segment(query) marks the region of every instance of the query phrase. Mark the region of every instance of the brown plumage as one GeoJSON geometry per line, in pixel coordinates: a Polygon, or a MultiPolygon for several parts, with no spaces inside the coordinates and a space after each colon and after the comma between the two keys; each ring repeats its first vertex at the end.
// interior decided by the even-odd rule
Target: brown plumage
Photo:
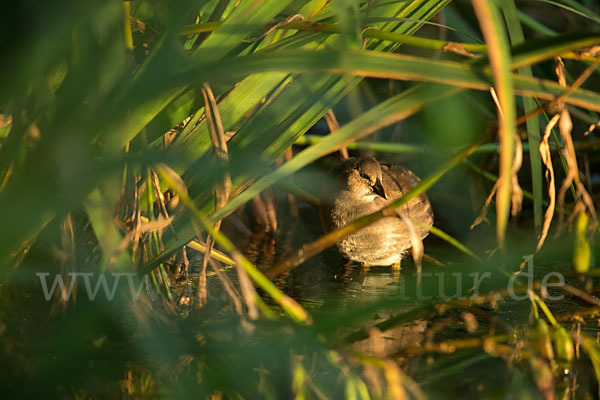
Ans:
{"type": "MultiPolygon", "coordinates": [[[[348,158],[333,169],[332,173],[336,179],[336,183],[331,187],[329,193],[322,199],[320,213],[324,228],[328,232],[341,227],[360,217],[379,210],[417,185],[421,181],[411,171],[400,165],[389,165],[379,162],[373,157],[348,158]]],[[[410,231],[405,222],[399,217],[385,217],[340,241],[337,246],[341,254],[350,260],[369,265],[385,265],[398,264],[406,252],[412,245],[410,231]]],[[[428,197],[422,194],[401,207],[408,218],[428,226],[433,225],[433,212],[428,197]]],[[[428,229],[414,225],[417,234],[423,239],[428,233],[428,229]]]]}

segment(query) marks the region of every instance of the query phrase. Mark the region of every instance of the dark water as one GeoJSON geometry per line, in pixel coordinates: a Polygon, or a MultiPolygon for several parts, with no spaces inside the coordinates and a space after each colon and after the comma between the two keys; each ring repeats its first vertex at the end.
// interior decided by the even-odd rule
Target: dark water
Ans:
{"type": "MultiPolygon", "coordinates": [[[[382,331],[369,331],[364,338],[353,343],[352,349],[369,354],[394,358],[402,368],[416,378],[435,397],[471,395],[475,396],[510,397],[509,393],[537,392],[525,366],[523,370],[514,367],[508,356],[494,356],[482,348],[484,344],[446,353],[419,351],[427,343],[458,341],[503,333],[515,338],[527,337],[526,331],[533,321],[532,306],[525,290],[530,281],[541,282],[546,275],[559,273],[569,283],[580,286],[563,254],[570,249],[553,247],[549,253],[537,256],[534,263],[528,264],[524,258],[531,247],[531,237],[523,240],[518,231],[511,239],[509,256],[500,256],[499,252],[479,252],[485,261],[475,262],[438,238],[430,237],[424,240],[425,253],[445,263],[444,268],[426,261],[423,265],[423,274],[420,278],[410,257],[403,261],[402,271],[394,271],[389,267],[372,267],[368,269],[345,263],[334,247],[328,249],[275,280],[280,288],[307,308],[317,321],[343,321],[343,315],[361,315],[339,331],[343,335],[378,326],[382,331]],[[441,305],[473,294],[474,289],[483,295],[491,291],[506,291],[512,276],[522,262],[523,274],[515,286],[515,296],[501,296],[489,302],[453,308],[448,311],[418,313],[435,303],[441,305]],[[474,288],[473,273],[481,276],[487,272],[491,275],[474,288]],[[476,321],[476,327],[467,328],[469,317],[476,321]],[[401,323],[388,323],[404,315],[401,323]],[[440,382],[447,386],[447,391],[440,390],[440,382]],[[558,257],[551,251],[556,251],[563,256],[558,257]]],[[[249,259],[259,265],[272,265],[287,257],[302,246],[320,237],[323,233],[316,208],[306,205],[300,207],[299,218],[286,221],[278,227],[277,233],[256,232],[249,237],[244,248],[249,259]]],[[[590,306],[577,297],[565,296],[565,291],[550,287],[546,303],[555,317],[574,315],[590,306]]],[[[566,393],[579,382],[583,382],[580,393],[593,393],[593,370],[587,362],[578,362],[580,370],[557,376],[555,384],[560,393],[566,393]]],[[[496,238],[488,233],[487,239],[474,234],[470,244],[493,244],[496,238]]],[[[580,326],[582,331],[595,337],[599,330],[598,324],[584,324],[580,326]]],[[[571,325],[567,320],[562,320],[568,330],[571,325]]],[[[554,274],[548,282],[557,282],[554,274]]]]}
{"type": "MultiPolygon", "coordinates": [[[[492,250],[495,237],[477,232],[464,242],[485,259],[477,263],[441,240],[431,236],[424,240],[426,254],[445,263],[444,268],[425,261],[420,278],[411,259],[404,260],[402,271],[393,271],[388,267],[373,267],[367,270],[358,265],[347,265],[334,248],[328,249],[275,280],[280,289],[303,305],[314,319],[310,337],[319,339],[308,346],[295,329],[286,330],[284,317],[276,324],[261,328],[262,321],[256,323],[255,335],[240,334],[239,324],[221,283],[213,273],[208,275],[208,302],[198,315],[180,319],[171,315],[162,317],[160,295],[147,310],[160,321],[161,334],[138,324],[130,314],[112,303],[88,302],[81,298],[63,313],[59,308],[51,319],[52,303],[40,301],[40,284],[4,298],[0,317],[0,335],[8,345],[0,346],[0,356],[14,363],[14,354],[28,354],[34,368],[23,364],[10,382],[23,382],[29,376],[46,377],[45,388],[54,388],[60,374],[76,365],[84,366],[76,377],[85,388],[88,377],[103,373],[110,389],[118,392],[124,363],[135,360],[142,365],[154,367],[156,360],[174,360],[156,375],[172,376],[176,380],[185,375],[171,368],[184,356],[208,357],[214,349],[231,349],[250,363],[261,358],[282,361],[281,380],[289,379],[288,346],[297,346],[295,351],[323,355],[333,347],[347,355],[357,353],[393,360],[433,399],[470,396],[478,398],[517,398],[514,394],[527,393],[536,399],[538,393],[525,355],[511,358],[511,354],[495,354],[480,343],[454,351],[423,351],[426,345],[505,335],[509,338],[499,342],[508,348],[535,354],[527,333],[533,322],[531,300],[506,298],[445,308],[439,306],[456,304],[456,297],[473,295],[473,274],[491,274],[478,288],[481,294],[506,289],[512,273],[519,267],[530,243],[513,233],[512,248],[515,255],[503,260],[498,251],[486,253],[484,244],[492,250]],[[203,330],[207,333],[202,346],[192,339],[203,330]]],[[[292,212],[278,214],[276,234],[259,229],[244,221],[254,232],[243,233],[229,222],[222,229],[254,263],[260,266],[273,265],[323,234],[318,214],[314,206],[300,205],[298,218],[280,218],[292,212]]],[[[547,273],[560,272],[570,284],[584,288],[573,274],[564,254],[570,250],[557,241],[549,253],[535,257],[534,279],[539,282],[547,273]]],[[[592,366],[586,358],[571,364],[569,374],[555,376],[557,387],[573,387],[576,383],[583,398],[594,398],[597,387],[592,366]]],[[[545,301],[555,317],[572,316],[590,306],[578,299],[568,296],[558,301],[545,301]]],[[[594,338],[600,330],[594,318],[582,317],[581,330],[594,338]]],[[[23,282],[33,282],[40,265],[21,265],[23,282]]],[[[195,295],[194,286],[178,285],[175,303],[185,291],[192,300],[195,295]]],[[[316,370],[317,374],[339,384],[337,372],[316,370]]],[[[194,258],[190,250],[192,271],[198,272],[202,257],[194,258]]],[[[578,324],[570,320],[559,319],[569,331],[578,324]]],[[[237,284],[235,268],[223,270],[237,284]]],[[[564,294],[561,290],[549,289],[550,296],[564,294]]],[[[12,285],[22,284],[15,275],[12,285]]],[[[252,371],[260,362],[243,369],[252,371]]]]}

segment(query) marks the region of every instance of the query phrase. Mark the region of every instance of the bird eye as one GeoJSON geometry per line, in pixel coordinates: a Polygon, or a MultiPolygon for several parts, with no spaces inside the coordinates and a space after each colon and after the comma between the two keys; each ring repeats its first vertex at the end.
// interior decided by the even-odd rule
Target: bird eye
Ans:
{"type": "Polygon", "coordinates": [[[361,178],[365,179],[370,182],[371,181],[370,177],[366,174],[364,173],[360,173],[361,178]]]}

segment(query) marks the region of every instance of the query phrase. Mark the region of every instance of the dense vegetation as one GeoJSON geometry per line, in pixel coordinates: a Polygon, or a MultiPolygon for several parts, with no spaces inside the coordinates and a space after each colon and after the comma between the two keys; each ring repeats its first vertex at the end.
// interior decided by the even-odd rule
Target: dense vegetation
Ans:
{"type": "Polygon", "coordinates": [[[600,95],[600,5],[594,0],[519,1],[511,0],[242,0],[138,1],[24,2],[4,6],[1,25],[0,112],[0,388],[3,397],[84,398],[146,397],[155,398],[441,398],[469,396],[488,398],[598,398],[600,383],[600,346],[598,342],[598,235],[600,95]],[[315,205],[328,185],[328,169],[347,154],[370,154],[412,167],[423,181],[389,208],[360,219],[341,230],[323,235],[315,205]],[[381,267],[367,270],[345,264],[331,246],[340,238],[378,219],[426,190],[437,216],[429,238],[415,245],[400,274],[381,267]]]}

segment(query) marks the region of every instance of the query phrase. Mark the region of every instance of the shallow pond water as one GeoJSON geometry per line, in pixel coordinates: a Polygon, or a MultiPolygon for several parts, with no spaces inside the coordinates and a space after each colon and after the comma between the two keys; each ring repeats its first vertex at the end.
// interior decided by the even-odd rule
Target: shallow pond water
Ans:
{"type": "MultiPolygon", "coordinates": [[[[523,385],[533,388],[531,381],[502,356],[493,356],[490,349],[484,350],[484,342],[458,351],[422,351],[422,347],[438,342],[459,343],[499,332],[509,332],[516,340],[526,334],[524,328],[533,321],[531,303],[526,292],[530,273],[532,281],[539,282],[549,275],[548,282],[555,283],[559,273],[568,283],[579,285],[564,257],[544,256],[529,264],[523,257],[528,255],[519,246],[519,238],[516,234],[515,256],[506,261],[492,251],[487,260],[475,262],[441,240],[431,236],[424,240],[425,253],[445,263],[444,267],[424,261],[422,275],[418,276],[411,258],[404,260],[402,271],[394,271],[389,267],[372,267],[368,269],[345,263],[335,248],[329,248],[276,280],[282,290],[306,307],[318,321],[342,321],[344,315],[360,314],[360,318],[338,332],[343,336],[354,337],[352,348],[357,351],[382,357],[393,357],[407,371],[420,380],[431,395],[445,397],[439,386],[442,381],[447,386],[447,394],[462,395],[468,393],[475,396],[493,393],[501,397],[518,392],[523,385]],[[523,269],[520,280],[513,279],[515,296],[499,296],[494,300],[443,311],[443,305],[459,296],[470,296],[476,290],[483,295],[491,291],[505,292],[520,263],[523,269]],[[439,312],[420,312],[436,302],[439,312]],[[362,336],[356,331],[368,327],[362,336]],[[501,265],[509,265],[511,269],[504,270],[501,265]],[[467,326],[476,320],[474,328],[467,326]],[[371,329],[380,326],[382,331],[371,329]]],[[[323,234],[318,215],[314,207],[301,207],[299,220],[285,222],[278,230],[278,234],[254,233],[245,248],[249,258],[258,265],[272,265],[323,234]]],[[[546,304],[556,317],[575,315],[590,305],[575,297],[565,296],[565,292],[549,286],[546,304]]],[[[568,374],[558,378],[557,387],[573,387],[573,379],[585,382],[580,393],[593,393],[593,369],[581,363],[577,378],[568,374]]],[[[599,330],[597,325],[583,323],[580,327],[582,331],[595,337],[599,330]]]]}

